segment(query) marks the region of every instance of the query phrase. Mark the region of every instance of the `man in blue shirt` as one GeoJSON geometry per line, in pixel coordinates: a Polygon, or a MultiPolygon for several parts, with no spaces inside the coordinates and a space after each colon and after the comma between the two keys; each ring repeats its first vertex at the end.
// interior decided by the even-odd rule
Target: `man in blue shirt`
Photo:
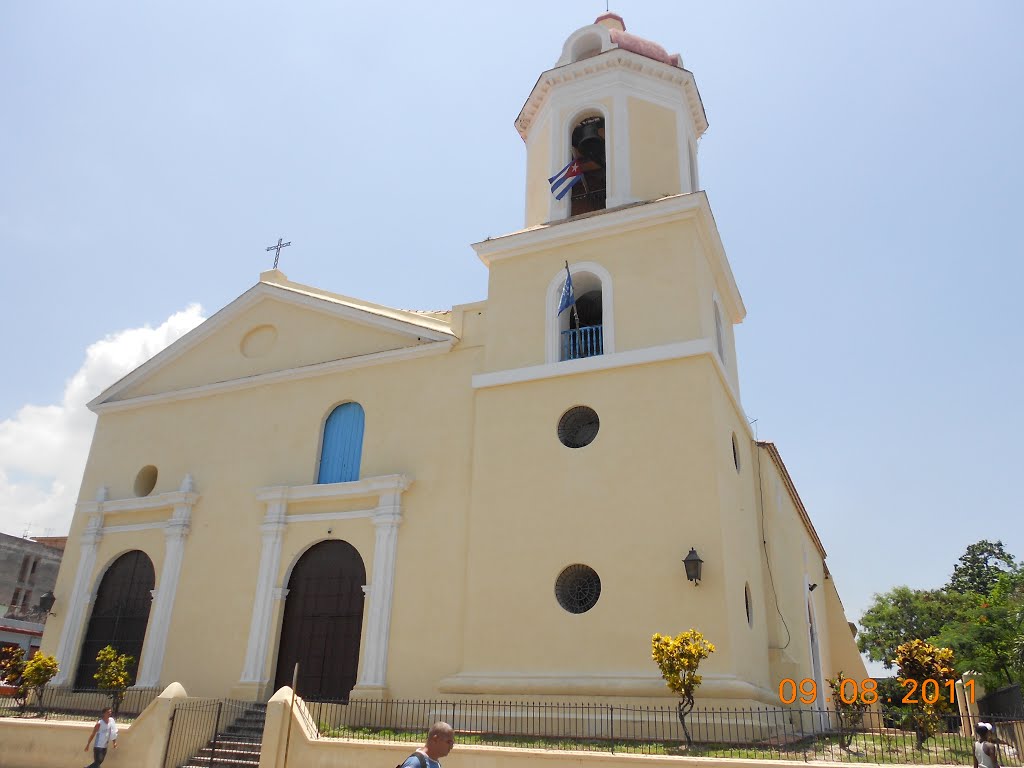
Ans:
{"type": "Polygon", "coordinates": [[[427,741],[424,746],[420,748],[403,763],[401,768],[440,768],[439,759],[448,755],[454,746],[454,731],[449,723],[437,722],[429,729],[427,741]]]}

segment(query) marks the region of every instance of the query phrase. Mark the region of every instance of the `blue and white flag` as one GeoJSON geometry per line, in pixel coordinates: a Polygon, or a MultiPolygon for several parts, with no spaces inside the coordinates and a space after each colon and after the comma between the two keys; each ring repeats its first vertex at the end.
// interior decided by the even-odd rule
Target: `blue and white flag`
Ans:
{"type": "Polygon", "coordinates": [[[564,311],[575,304],[576,299],[574,294],[574,290],[567,263],[566,264],[566,270],[567,276],[563,288],[558,307],[557,315],[559,315],[564,311]]]}
{"type": "Polygon", "coordinates": [[[548,179],[551,186],[551,191],[555,196],[557,200],[561,200],[570,189],[576,184],[583,179],[583,172],[580,161],[573,159],[560,171],[555,175],[548,179]]]}

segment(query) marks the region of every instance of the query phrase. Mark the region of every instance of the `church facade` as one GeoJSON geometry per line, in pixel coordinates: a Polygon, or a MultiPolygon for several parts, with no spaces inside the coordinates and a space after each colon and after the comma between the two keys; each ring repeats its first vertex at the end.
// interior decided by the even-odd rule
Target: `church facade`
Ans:
{"type": "Polygon", "coordinates": [[[866,677],[820,541],[775,445],[754,440],[741,404],[733,328],[746,313],[697,172],[697,141],[708,125],[693,76],[675,54],[627,32],[620,17],[608,13],[569,37],[554,68],[542,74],[515,123],[527,147],[526,227],[473,246],[489,272],[487,300],[438,312],[397,310],[292,282],[276,268],[221,311],[94,399],[97,425],[43,643],[62,665],[56,684],[90,688],[96,651],[109,643],[134,656],[139,687],[181,682],[191,695],[265,699],[298,672],[299,694],[321,699],[468,697],[654,700],[669,695],[650,656],[650,636],[699,628],[719,649],[703,664],[702,706],[778,705],[780,680],[834,676],[866,677]]]}

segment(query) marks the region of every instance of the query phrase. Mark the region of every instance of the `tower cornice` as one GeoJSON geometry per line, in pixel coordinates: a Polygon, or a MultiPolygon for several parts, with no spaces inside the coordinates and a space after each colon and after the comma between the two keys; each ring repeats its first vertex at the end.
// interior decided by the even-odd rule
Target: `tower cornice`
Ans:
{"type": "Polygon", "coordinates": [[[616,48],[595,56],[549,70],[541,74],[515,122],[517,130],[525,142],[534,121],[548,100],[553,89],[559,85],[589,78],[610,71],[621,69],[641,73],[682,88],[698,138],[707,130],[708,123],[693,74],[688,70],[660,62],[620,48],[616,48]]]}
{"type": "Polygon", "coordinates": [[[697,221],[699,234],[705,246],[704,251],[723,299],[723,306],[733,323],[741,323],[745,316],[746,311],[724,249],[710,205],[704,191],[670,196],[651,201],[626,205],[561,221],[555,221],[486,240],[472,246],[482,262],[489,267],[494,262],[546,249],[659,225],[670,221],[692,218],[697,221]]]}

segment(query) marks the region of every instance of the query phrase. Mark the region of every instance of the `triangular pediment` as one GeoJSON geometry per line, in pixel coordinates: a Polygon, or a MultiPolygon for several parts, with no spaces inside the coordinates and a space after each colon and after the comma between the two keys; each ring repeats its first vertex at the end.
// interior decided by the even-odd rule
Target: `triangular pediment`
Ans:
{"type": "Polygon", "coordinates": [[[405,350],[414,355],[418,348],[453,343],[456,339],[440,315],[396,310],[290,283],[283,279],[280,284],[262,281],[100,395],[88,405],[96,411],[117,403],[150,401],[174,393],[199,393],[237,383],[256,382],[336,368],[348,361],[401,359],[405,350]]]}

